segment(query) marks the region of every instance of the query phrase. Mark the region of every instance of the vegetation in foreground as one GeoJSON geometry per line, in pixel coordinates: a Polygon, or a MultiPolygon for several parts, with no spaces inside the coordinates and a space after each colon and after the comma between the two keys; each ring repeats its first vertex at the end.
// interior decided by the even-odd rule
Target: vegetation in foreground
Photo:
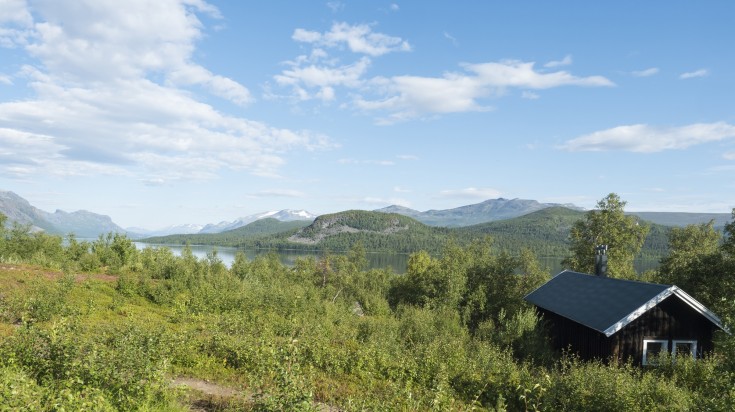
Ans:
{"type": "MultiPolygon", "coordinates": [[[[407,410],[568,411],[735,410],[735,339],[725,333],[718,336],[717,351],[698,361],[682,358],[647,369],[616,362],[580,362],[572,356],[548,352],[543,323],[521,298],[547,278],[530,251],[515,257],[502,252],[489,239],[464,246],[448,244],[439,258],[422,251],[411,256],[407,273],[402,277],[385,270],[365,270],[365,249],[358,243],[345,255],[299,260],[294,267],[285,267],[272,255],[249,261],[241,254],[229,269],[213,254],[200,261],[187,250],[179,257],[167,249],[136,250],[130,239],[112,234],[91,242],[68,241],[16,227],[0,235],[0,410],[123,410],[182,411],[194,406],[207,410],[407,410]],[[191,390],[174,382],[205,382],[223,389],[217,393],[191,390]]],[[[668,272],[644,274],[650,280],[673,280],[733,325],[735,312],[735,224],[729,224],[724,241],[711,225],[694,226],[672,232],[669,254],[661,264],[668,272]]],[[[617,217],[625,203],[607,199],[600,204],[599,215],[617,217]]],[[[624,259],[614,274],[629,277],[624,259]]],[[[598,216],[592,212],[585,217],[590,229],[598,216]]]]}

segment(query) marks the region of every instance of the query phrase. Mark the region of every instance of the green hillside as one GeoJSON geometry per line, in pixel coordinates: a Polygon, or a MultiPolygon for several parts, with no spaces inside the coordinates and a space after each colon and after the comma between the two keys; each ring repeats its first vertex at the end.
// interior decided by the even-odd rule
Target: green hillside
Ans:
{"type": "Polygon", "coordinates": [[[420,250],[438,251],[451,233],[451,229],[431,227],[403,215],[359,210],[348,211],[320,216],[310,225],[294,233],[288,232],[248,240],[241,245],[257,248],[303,250],[325,250],[340,251],[349,249],[356,242],[362,242],[366,250],[374,252],[408,253],[420,250]]]}
{"type": "Polygon", "coordinates": [[[584,212],[561,207],[550,207],[515,218],[506,220],[485,223],[454,230],[463,238],[475,238],[485,236],[490,236],[495,240],[495,244],[499,249],[516,252],[524,248],[532,249],[538,256],[565,256],[568,252],[568,238],[570,230],[574,222],[584,218],[584,212]]]}

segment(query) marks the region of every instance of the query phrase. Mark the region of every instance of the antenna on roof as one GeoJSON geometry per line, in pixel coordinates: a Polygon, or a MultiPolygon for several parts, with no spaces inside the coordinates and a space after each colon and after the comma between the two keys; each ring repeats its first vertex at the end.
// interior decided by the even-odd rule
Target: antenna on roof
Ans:
{"type": "Polygon", "coordinates": [[[607,271],[608,259],[607,255],[608,245],[599,245],[595,247],[595,275],[603,277],[607,277],[607,271]]]}

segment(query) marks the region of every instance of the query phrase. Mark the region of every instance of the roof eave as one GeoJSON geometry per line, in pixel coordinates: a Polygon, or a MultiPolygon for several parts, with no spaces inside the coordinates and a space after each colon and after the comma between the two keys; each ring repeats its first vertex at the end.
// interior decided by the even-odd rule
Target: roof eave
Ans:
{"type": "Polygon", "coordinates": [[[730,335],[730,331],[724,326],[719,318],[702,304],[675,285],[666,289],[654,297],[643,305],[603,331],[604,334],[609,337],[623,328],[646,312],[654,307],[670,296],[675,295],[697,312],[701,314],[716,326],[730,335]]]}
{"type": "Polygon", "coordinates": [[[675,285],[666,289],[629,314],[612,325],[602,332],[608,337],[609,337],[623,328],[646,312],[654,307],[670,296],[674,293],[673,289],[675,285]]]}

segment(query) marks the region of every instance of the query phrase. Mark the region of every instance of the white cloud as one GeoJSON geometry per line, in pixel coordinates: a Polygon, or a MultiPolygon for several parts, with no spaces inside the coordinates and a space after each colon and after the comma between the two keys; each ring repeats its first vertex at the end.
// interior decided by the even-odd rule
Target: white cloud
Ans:
{"type": "Polygon", "coordinates": [[[0,73],[0,84],[11,85],[13,85],[13,82],[9,76],[5,75],[0,73]]]}
{"type": "Polygon", "coordinates": [[[470,199],[484,199],[499,198],[502,194],[501,192],[495,189],[491,188],[480,188],[471,187],[467,188],[454,190],[444,190],[439,193],[439,197],[453,198],[470,199]]]}
{"type": "Polygon", "coordinates": [[[715,123],[703,123],[677,127],[657,127],[641,124],[620,126],[596,132],[569,140],[559,148],[570,151],[607,151],[616,150],[647,153],[676,149],[682,149],[696,145],[735,137],[735,126],[722,122],[715,123]]]}
{"type": "Polygon", "coordinates": [[[335,13],[341,10],[345,7],[344,3],[340,1],[330,1],[326,3],[327,7],[334,13],[335,13]]]}
{"type": "Polygon", "coordinates": [[[33,24],[33,19],[25,0],[0,0],[0,47],[11,48],[24,45],[31,33],[31,28],[33,24]]]}
{"type": "Polygon", "coordinates": [[[443,36],[447,39],[456,47],[460,44],[459,43],[457,39],[446,31],[444,31],[443,34],[443,36]]]}
{"type": "Polygon", "coordinates": [[[293,95],[300,100],[306,100],[317,98],[327,101],[334,100],[336,95],[333,87],[338,86],[353,88],[359,87],[363,81],[363,77],[371,63],[369,58],[364,57],[353,64],[333,67],[315,64],[304,66],[298,62],[289,62],[292,68],[284,71],[280,74],[273,77],[279,85],[291,87],[293,95]],[[308,89],[316,89],[316,93],[309,93],[308,89]]]}
{"type": "Polygon", "coordinates": [[[393,189],[394,192],[401,193],[409,193],[412,191],[410,190],[399,186],[395,186],[393,189]]]}
{"type": "Polygon", "coordinates": [[[397,76],[389,79],[380,78],[374,79],[371,83],[375,90],[383,93],[382,98],[375,100],[359,98],[354,101],[358,108],[368,111],[389,111],[388,117],[381,119],[382,124],[415,118],[425,114],[493,110],[489,106],[481,104],[479,99],[502,95],[506,89],[510,87],[535,90],[567,86],[604,87],[614,86],[613,82],[602,76],[579,77],[564,71],[545,73],[535,71],[533,62],[512,61],[506,61],[461,65],[466,69],[466,73],[446,73],[441,77],[397,76]]]}
{"type": "Polygon", "coordinates": [[[169,74],[168,78],[173,84],[186,86],[191,85],[201,85],[208,89],[211,93],[240,105],[245,105],[253,101],[253,99],[248,89],[231,79],[219,75],[215,75],[201,66],[191,65],[187,65],[173,71],[169,74]]]}
{"type": "Polygon", "coordinates": [[[722,155],[724,159],[729,160],[735,160],[735,152],[727,152],[722,155]]]}
{"type": "Polygon", "coordinates": [[[390,10],[394,11],[398,11],[400,8],[398,4],[394,3],[393,2],[390,6],[390,10]]]}
{"type": "Polygon", "coordinates": [[[202,0],[163,0],[154,2],[90,0],[76,3],[51,1],[36,3],[34,9],[43,19],[35,23],[35,30],[25,48],[40,64],[24,67],[16,82],[24,80],[36,96],[22,101],[0,102],[0,117],[4,120],[0,136],[0,153],[13,151],[14,157],[0,155],[0,173],[18,177],[31,174],[58,175],[116,174],[158,184],[177,179],[211,179],[224,169],[241,170],[263,176],[275,176],[288,151],[330,147],[331,143],[323,136],[277,128],[259,122],[220,113],[211,105],[201,102],[195,90],[186,90],[182,86],[199,85],[211,93],[242,105],[251,100],[248,90],[234,80],[213,73],[191,60],[197,41],[202,35],[203,26],[196,15],[204,13],[216,19],[220,12],[202,0]]]}
{"type": "MultiPolygon", "coordinates": [[[[314,46],[312,52],[285,63],[290,67],[274,77],[276,85],[290,89],[290,98],[296,101],[319,100],[326,102],[337,100],[341,88],[350,89],[351,107],[365,112],[376,112],[378,124],[388,124],[438,114],[494,110],[493,106],[483,103],[482,99],[502,96],[508,88],[523,89],[522,98],[535,99],[540,96],[532,91],[564,86],[605,87],[616,86],[613,82],[602,76],[578,76],[565,71],[539,71],[535,69],[535,63],[512,60],[474,64],[462,64],[463,72],[448,72],[439,77],[404,75],[368,78],[368,70],[372,64],[371,58],[395,51],[410,51],[410,44],[401,38],[373,32],[370,25],[350,25],[346,23],[334,23],[329,32],[320,32],[297,28],[291,37],[296,41],[314,46]],[[343,63],[326,52],[335,48],[368,55],[350,63],[343,63]]],[[[547,67],[571,64],[571,56],[567,55],[562,61],[546,63],[547,67]]],[[[267,97],[278,97],[267,85],[267,97]]],[[[452,36],[445,32],[444,36],[454,41],[452,36]]],[[[350,107],[344,103],[339,107],[350,107]]]]}
{"type": "Polygon", "coordinates": [[[570,65],[572,64],[572,56],[570,55],[566,55],[562,60],[554,61],[547,62],[544,66],[544,67],[551,68],[570,65]]]}
{"type": "Polygon", "coordinates": [[[679,77],[681,79],[688,79],[692,78],[705,77],[709,75],[709,71],[706,69],[700,69],[695,71],[682,73],[679,77]]]}
{"type": "Polygon", "coordinates": [[[655,67],[651,67],[653,68],[643,69],[645,70],[635,71],[631,72],[632,75],[636,77],[649,77],[658,74],[660,70],[655,67]]]}
{"type": "Polygon", "coordinates": [[[539,72],[534,69],[534,63],[511,60],[476,64],[468,64],[464,67],[469,71],[475,73],[480,82],[488,86],[501,87],[515,87],[535,89],[545,89],[568,85],[593,87],[608,86],[616,86],[613,82],[606,78],[601,76],[578,77],[564,71],[545,73],[539,72]]]}
{"type": "Polygon", "coordinates": [[[347,46],[351,52],[365,54],[375,57],[388,53],[398,51],[410,51],[411,47],[408,42],[398,37],[389,36],[381,33],[374,33],[369,25],[352,25],[343,22],[339,23],[334,23],[330,31],[323,33],[297,28],[292,37],[296,41],[315,44],[317,46],[329,48],[347,46]]]}

